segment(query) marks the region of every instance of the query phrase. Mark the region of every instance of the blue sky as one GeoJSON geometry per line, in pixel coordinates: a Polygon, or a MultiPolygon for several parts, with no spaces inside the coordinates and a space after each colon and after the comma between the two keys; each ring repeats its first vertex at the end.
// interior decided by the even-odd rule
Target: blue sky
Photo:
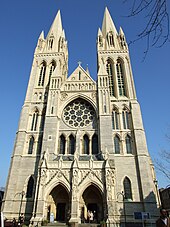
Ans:
{"type": "MultiPolygon", "coordinates": [[[[1,0],[0,15],[0,26],[1,30],[0,43],[0,76],[1,80],[0,84],[1,98],[0,125],[0,186],[5,186],[9,168],[10,160],[12,153],[21,110],[25,97],[26,90],[32,63],[34,50],[39,36],[42,30],[47,34],[49,29],[58,10],[61,10],[62,21],[68,42],[69,54],[69,76],[77,66],[77,62],[81,61],[84,68],[88,65],[92,77],[96,80],[96,40],[98,28],[102,26],[103,15],[105,7],[107,6],[114,21],[117,31],[121,25],[125,33],[127,42],[134,39],[144,25],[145,21],[143,17],[130,18],[124,17],[128,14],[130,7],[129,0],[125,5],[122,0],[117,1],[111,0],[31,0],[27,1],[19,0],[12,1],[8,0],[1,0]]],[[[167,141],[165,134],[170,133],[170,106],[169,102],[170,66],[169,68],[170,43],[165,44],[162,48],[151,48],[144,62],[142,62],[144,55],[146,41],[142,40],[130,46],[130,52],[132,68],[138,100],[141,106],[142,113],[149,151],[153,161],[158,157],[158,152],[164,149],[169,149],[170,142],[167,141]]],[[[159,173],[157,173],[159,187],[164,187],[170,183],[159,173]]]]}

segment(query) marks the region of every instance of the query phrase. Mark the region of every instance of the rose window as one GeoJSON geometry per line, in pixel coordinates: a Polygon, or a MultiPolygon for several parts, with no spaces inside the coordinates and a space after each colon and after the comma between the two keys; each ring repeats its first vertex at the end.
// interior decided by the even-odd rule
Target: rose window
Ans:
{"type": "Polygon", "coordinates": [[[83,127],[87,126],[94,120],[95,112],[93,107],[89,103],[84,100],[80,99],[77,99],[73,101],[66,106],[63,112],[63,117],[66,123],[69,125],[77,128],[78,127],[83,127]]]}

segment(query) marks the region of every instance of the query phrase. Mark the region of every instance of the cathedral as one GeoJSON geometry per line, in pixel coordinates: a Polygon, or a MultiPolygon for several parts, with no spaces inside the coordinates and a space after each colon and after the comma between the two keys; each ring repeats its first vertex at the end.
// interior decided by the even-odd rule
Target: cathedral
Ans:
{"type": "Polygon", "coordinates": [[[104,13],[102,28],[98,30],[96,43],[97,61],[97,75],[91,76],[88,69],[84,69],[80,62],[70,76],[68,73],[68,50],[66,37],[62,24],[60,10],[57,14],[46,37],[43,32],[39,36],[33,59],[28,86],[24,103],[22,108],[7,181],[3,211],[5,217],[10,220],[17,218],[23,213],[25,217],[25,223],[31,226],[40,225],[45,222],[66,223],[75,226],[90,222],[98,224],[107,223],[109,227],[130,226],[153,226],[157,217],[157,210],[159,206],[159,200],[154,169],[147,147],[145,131],[143,125],[140,107],[136,95],[127,42],[122,27],[118,32],[107,8],[104,13]],[[89,213],[93,214],[90,220],[89,213]],[[94,77],[98,78],[95,82],[94,77]]]}

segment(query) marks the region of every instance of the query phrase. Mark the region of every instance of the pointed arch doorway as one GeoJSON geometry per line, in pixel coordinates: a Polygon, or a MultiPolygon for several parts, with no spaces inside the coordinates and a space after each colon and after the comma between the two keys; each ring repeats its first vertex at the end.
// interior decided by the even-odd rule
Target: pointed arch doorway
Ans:
{"type": "Polygon", "coordinates": [[[68,220],[69,202],[69,195],[67,191],[63,185],[59,184],[54,188],[52,190],[48,196],[47,201],[47,219],[49,222],[51,221],[50,218],[52,214],[54,217],[54,221],[61,222],[67,222],[68,220]]]}
{"type": "Polygon", "coordinates": [[[80,203],[81,221],[82,223],[89,222],[88,213],[90,210],[93,214],[93,218],[92,222],[95,223],[99,223],[102,219],[103,221],[103,197],[102,193],[98,187],[94,185],[89,185],[84,191],[80,199],[80,203]]]}

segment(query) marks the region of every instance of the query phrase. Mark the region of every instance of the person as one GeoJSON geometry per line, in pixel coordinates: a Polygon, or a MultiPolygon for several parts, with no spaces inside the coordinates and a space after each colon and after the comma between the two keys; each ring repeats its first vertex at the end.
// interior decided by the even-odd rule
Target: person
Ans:
{"type": "Polygon", "coordinates": [[[16,220],[17,219],[13,218],[12,223],[12,227],[16,227],[17,225],[16,220]]]}
{"type": "Polygon", "coordinates": [[[90,210],[88,210],[87,213],[87,220],[90,224],[90,210]]]}
{"type": "Polygon", "coordinates": [[[21,226],[23,225],[24,221],[24,214],[22,212],[21,215],[19,217],[18,225],[21,226]]]}
{"type": "Polygon", "coordinates": [[[54,223],[54,214],[55,213],[51,212],[50,217],[50,223],[54,223]]]}
{"type": "Polygon", "coordinates": [[[92,211],[90,211],[90,223],[94,222],[93,221],[93,218],[94,216],[92,211]]]}
{"type": "Polygon", "coordinates": [[[157,220],[156,223],[156,227],[170,227],[170,219],[167,214],[167,211],[164,209],[160,209],[160,216],[157,220]]]}

